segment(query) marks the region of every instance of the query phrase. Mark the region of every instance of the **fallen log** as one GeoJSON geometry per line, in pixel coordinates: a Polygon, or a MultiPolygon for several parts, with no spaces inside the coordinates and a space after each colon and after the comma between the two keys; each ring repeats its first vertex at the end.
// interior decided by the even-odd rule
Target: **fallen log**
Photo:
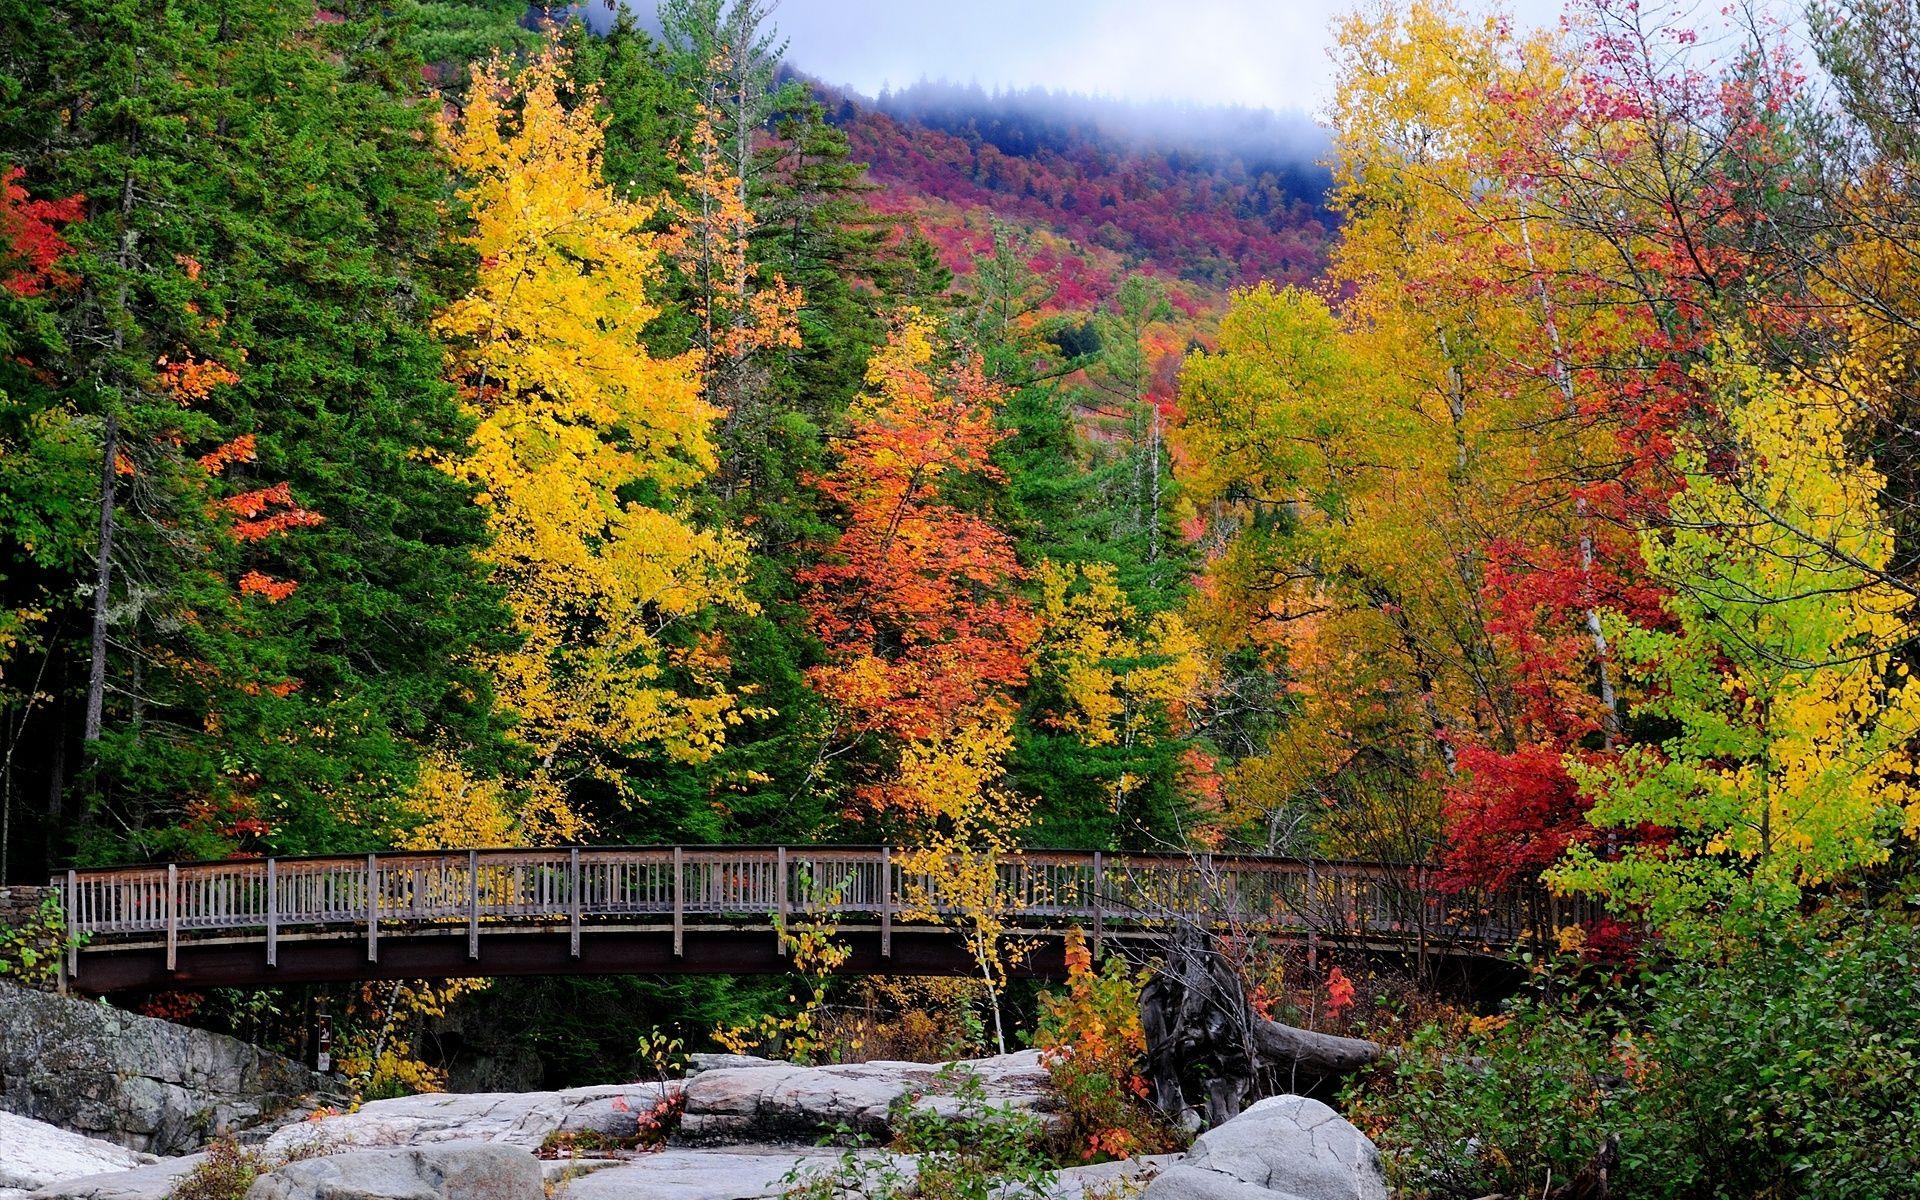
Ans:
{"type": "Polygon", "coordinates": [[[1316,1032],[1273,1021],[1255,1018],[1251,1030],[1255,1048],[1261,1058],[1273,1066],[1324,1076],[1347,1074],[1361,1069],[1378,1060],[1384,1051],[1381,1046],[1369,1040],[1316,1032]]]}

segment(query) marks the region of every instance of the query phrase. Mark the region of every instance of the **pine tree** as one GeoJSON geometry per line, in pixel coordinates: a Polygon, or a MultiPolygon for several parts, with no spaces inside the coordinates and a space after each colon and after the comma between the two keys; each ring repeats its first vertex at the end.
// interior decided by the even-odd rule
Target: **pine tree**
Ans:
{"type": "Polygon", "coordinates": [[[429,730],[461,746],[490,744],[485,682],[466,666],[469,649],[499,628],[498,610],[472,553],[484,531],[463,488],[424,461],[457,445],[465,431],[423,323],[448,268],[439,239],[440,174],[418,88],[419,66],[373,6],[336,5],[338,21],[318,22],[310,3],[166,4],[100,0],[59,6],[8,5],[2,25],[12,102],[0,116],[0,151],[63,192],[88,195],[87,219],[72,227],[74,284],[54,313],[62,345],[40,365],[93,441],[96,487],[90,569],[64,579],[67,595],[91,596],[92,620],[64,629],[46,675],[56,695],[32,735],[58,747],[32,784],[54,797],[84,786],[89,854],[212,853],[245,837],[287,852],[379,844],[429,730]],[[235,500],[267,485],[324,521],[251,542],[205,527],[193,512],[202,486],[235,500]],[[183,407],[167,371],[198,362],[230,375],[183,407]],[[193,460],[251,434],[253,452],[213,478],[193,460]],[[298,585],[276,604],[240,583],[253,574],[298,585]]]}

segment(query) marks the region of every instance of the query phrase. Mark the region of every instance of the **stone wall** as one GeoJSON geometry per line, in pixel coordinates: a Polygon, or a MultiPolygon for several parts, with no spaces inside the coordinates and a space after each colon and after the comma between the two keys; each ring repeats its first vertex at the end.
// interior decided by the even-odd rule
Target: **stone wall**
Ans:
{"type": "Polygon", "coordinates": [[[56,891],[51,887],[42,886],[8,885],[0,887],[0,927],[16,926],[24,924],[38,913],[45,898],[56,891]]]}
{"type": "Polygon", "coordinates": [[[150,1153],[175,1154],[193,1150],[219,1131],[239,1132],[305,1111],[317,1103],[337,1103],[336,1084],[287,1059],[228,1037],[90,1002],[0,983],[0,1109],[150,1153]]]}
{"type": "Polygon", "coordinates": [[[45,990],[57,990],[60,984],[62,964],[58,961],[65,944],[60,929],[38,924],[44,901],[59,894],[57,888],[11,885],[0,887],[0,979],[45,990]],[[26,966],[26,950],[35,954],[33,966],[26,966]]]}

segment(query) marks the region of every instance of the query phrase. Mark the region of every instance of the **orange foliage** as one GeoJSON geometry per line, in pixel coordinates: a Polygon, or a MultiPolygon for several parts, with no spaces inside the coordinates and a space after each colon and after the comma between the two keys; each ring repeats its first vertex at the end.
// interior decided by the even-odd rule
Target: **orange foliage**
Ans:
{"type": "Polygon", "coordinates": [[[1146,1106],[1147,1085],[1139,1070],[1147,1046],[1139,1017],[1139,996],[1145,975],[1129,969],[1121,959],[1112,956],[1096,971],[1083,934],[1076,928],[1069,931],[1065,949],[1068,972],[1067,991],[1042,996],[1038,1044],[1053,1084],[1061,1099],[1069,1150],[1084,1160],[1121,1159],[1171,1148],[1171,1137],[1146,1106]]]}
{"type": "Polygon", "coordinates": [[[255,542],[296,527],[320,525],[326,519],[318,514],[300,507],[290,494],[290,483],[283,481],[270,487],[238,494],[217,502],[220,508],[242,519],[235,522],[231,530],[235,538],[243,542],[255,542]]]}
{"type": "Polygon", "coordinates": [[[213,360],[197,359],[190,355],[182,360],[172,361],[163,355],[156,364],[160,367],[160,387],[182,405],[205,399],[215,388],[239,382],[239,376],[223,364],[213,360]]]}
{"type": "Polygon", "coordinates": [[[1009,537],[983,517],[951,503],[943,486],[958,476],[999,477],[988,455],[1003,435],[992,423],[1002,397],[975,359],[944,367],[935,363],[931,322],[911,309],[868,368],[869,394],[854,405],[838,471],[820,486],[848,515],[845,531],[822,564],[801,573],[813,626],[829,650],[831,661],[812,670],[813,684],[861,730],[911,738],[940,738],[980,709],[1004,705],[1003,692],[1024,684],[1037,622],[1014,586],[1023,576],[1009,537]]]}
{"type": "Polygon", "coordinates": [[[244,594],[255,594],[263,596],[269,603],[276,603],[290,595],[298,587],[294,581],[274,579],[256,570],[250,570],[243,575],[238,582],[240,591],[244,594]]]}
{"type": "Polygon", "coordinates": [[[256,440],[254,434],[245,434],[221,445],[198,459],[199,465],[213,475],[220,475],[227,466],[235,463],[255,461],[256,455],[256,440]]]}

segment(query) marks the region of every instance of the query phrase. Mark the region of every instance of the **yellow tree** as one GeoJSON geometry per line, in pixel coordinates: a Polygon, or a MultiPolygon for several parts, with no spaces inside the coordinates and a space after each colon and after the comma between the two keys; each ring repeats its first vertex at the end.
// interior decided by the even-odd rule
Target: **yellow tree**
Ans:
{"type": "Polygon", "coordinates": [[[889,791],[901,809],[919,814],[914,848],[901,855],[904,917],[948,925],[960,938],[985,985],[999,1051],[1007,1052],[1000,1000],[1010,971],[1023,960],[1030,947],[1014,933],[1014,921],[1031,898],[1009,892],[1000,878],[1008,855],[1018,849],[1017,835],[1031,821],[1032,803],[1004,783],[1004,760],[1012,745],[1011,714],[1002,707],[976,714],[942,738],[917,740],[906,745],[889,791]]]}
{"type": "Polygon", "coordinates": [[[745,544],[728,530],[699,527],[683,513],[685,495],[715,468],[711,431],[719,412],[701,398],[697,354],[656,360],[641,339],[659,310],[648,293],[660,274],[663,245],[647,228],[655,207],[623,199],[600,175],[603,132],[590,95],[568,96],[566,52],[551,45],[513,76],[499,58],[474,70],[467,108],[447,130],[448,146],[473,227],[464,240],[481,263],[476,287],[441,314],[435,326],[449,344],[449,367],[477,424],[470,454],[446,468],[478,485],[493,537],[488,556],[508,594],[522,644],[488,661],[499,695],[540,764],[535,786],[551,795],[572,774],[614,778],[607,756],[650,744],[685,762],[711,755],[740,713],[720,682],[724,661],[702,622],[717,607],[747,610],[745,544]]]}
{"type": "MultiPolygon", "coordinates": [[[[1079,565],[1043,562],[1036,573],[1041,592],[1035,610],[1041,626],[1033,672],[1036,685],[1051,689],[1055,700],[1043,720],[1090,747],[1110,747],[1130,751],[1185,736],[1190,731],[1189,712],[1198,701],[1208,675],[1203,643],[1177,612],[1141,615],[1120,585],[1116,567],[1106,563],[1079,565]]],[[[1124,770],[1113,778],[1112,810],[1120,813],[1140,780],[1124,770]]]]}
{"type": "Polygon", "coordinates": [[[1664,527],[1642,535],[1648,561],[1672,586],[1663,627],[1619,626],[1623,658],[1650,686],[1635,711],[1675,730],[1668,738],[1575,770],[1594,802],[1588,818],[1601,827],[1666,829],[1669,835],[1606,861],[1578,846],[1557,882],[1602,895],[1624,911],[1643,912],[1672,933],[1695,934],[1794,908],[1803,886],[1830,882],[1886,858],[1893,839],[1920,826],[1913,743],[1920,730],[1920,688],[1895,653],[1914,636],[1910,595],[1884,579],[1894,539],[1877,499],[1885,481],[1852,447],[1860,414],[1838,389],[1816,384],[1794,386],[1748,362],[1752,352],[1736,342],[1721,346],[1708,376],[1726,424],[1712,443],[1690,436],[1675,461],[1687,480],[1664,527]]]}

